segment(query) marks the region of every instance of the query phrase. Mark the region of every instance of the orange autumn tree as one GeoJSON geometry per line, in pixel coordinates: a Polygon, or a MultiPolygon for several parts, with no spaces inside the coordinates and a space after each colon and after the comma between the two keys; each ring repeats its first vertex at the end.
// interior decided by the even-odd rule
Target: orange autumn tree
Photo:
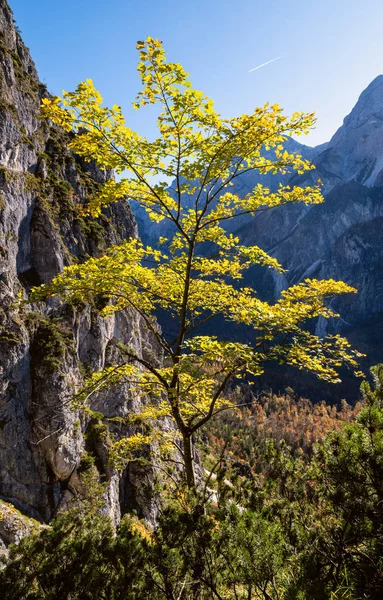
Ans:
{"type": "Polygon", "coordinates": [[[182,457],[185,479],[189,488],[195,488],[193,436],[210,419],[229,404],[223,393],[233,378],[261,375],[270,360],[305,369],[330,382],[338,382],[338,368],[344,364],[357,368],[356,355],[345,339],[337,335],[321,339],[303,327],[309,319],[334,317],[334,312],[325,305],[328,297],[356,291],[344,282],[307,280],[282,292],[280,299],[273,304],[260,301],[254,290],[240,285],[244,271],[256,264],[282,272],[282,266],[258,246],[244,246],[238,237],[227,232],[225,224],[243,215],[255,216],[260,211],[299,202],[313,205],[323,201],[319,187],[282,186],[275,192],[260,184],[242,198],[232,191],[231,185],[241,174],[255,170],[262,174],[296,172],[300,174],[314,167],[309,162],[283,148],[287,136],[306,134],[314,122],[313,114],[295,113],[288,119],[278,105],[266,105],[240,117],[224,119],[214,109],[213,102],[201,92],[193,89],[188,75],[180,64],[168,62],[161,42],[150,37],[136,45],[141,59],[137,66],[143,86],[134,103],[136,109],[152,104],[158,106],[158,137],[151,142],[128,127],[119,106],[103,107],[101,97],[90,79],[80,84],[74,92],[64,92],[63,98],[43,99],[43,113],[55,123],[76,134],[70,144],[73,151],[88,161],[95,160],[101,168],[113,169],[121,178],[106,182],[99,193],[91,199],[84,212],[95,217],[110,203],[130,198],[144,208],[153,222],[169,221],[174,229],[170,239],[160,238],[156,248],[145,247],[136,238],[108,249],[104,256],[68,267],[49,284],[35,289],[31,295],[34,300],[57,294],[64,300],[88,302],[101,297],[106,303],[100,314],[106,316],[130,307],[139,313],[162,349],[162,362],[120,342],[121,362],[93,374],[86,389],[96,390],[128,380],[134,391],[147,394],[150,400],[142,409],[140,420],[150,425],[148,431],[115,442],[114,455],[126,461],[138,447],[156,437],[164,453],[176,447],[182,457]],[[200,335],[200,326],[218,315],[229,322],[247,325],[252,331],[252,342],[226,341],[219,336],[200,335]],[[157,325],[154,315],[159,308],[176,323],[177,334],[174,340],[165,339],[157,325]],[[164,418],[173,420],[175,430],[166,432],[155,424],[164,418]]]}

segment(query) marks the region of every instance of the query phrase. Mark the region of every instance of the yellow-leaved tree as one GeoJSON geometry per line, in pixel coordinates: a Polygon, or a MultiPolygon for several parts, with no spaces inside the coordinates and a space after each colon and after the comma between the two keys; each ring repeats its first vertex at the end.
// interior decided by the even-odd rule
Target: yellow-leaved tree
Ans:
{"type": "Polygon", "coordinates": [[[188,75],[179,64],[168,62],[161,42],[149,37],[136,45],[140,56],[138,67],[143,86],[134,103],[135,109],[150,104],[159,105],[158,138],[151,142],[128,127],[119,106],[103,107],[101,97],[90,79],[80,84],[74,92],[43,101],[43,113],[55,123],[76,134],[70,143],[75,153],[121,175],[119,181],[109,180],[84,209],[88,215],[98,216],[103,207],[122,199],[133,199],[157,222],[168,220],[173,225],[171,240],[160,239],[156,248],[144,247],[136,238],[108,249],[104,256],[87,260],[84,264],[69,266],[50,285],[36,288],[31,295],[35,301],[57,293],[63,300],[88,302],[101,298],[105,299],[101,314],[106,316],[129,307],[138,312],[157,340],[163,354],[163,361],[120,343],[121,362],[94,374],[87,385],[83,403],[89,402],[89,392],[127,380],[138,393],[146,393],[150,401],[143,406],[139,420],[149,426],[130,438],[116,440],[113,451],[120,460],[129,459],[131,453],[154,436],[164,452],[176,447],[182,458],[185,480],[189,488],[195,488],[193,436],[212,416],[229,405],[223,393],[232,379],[263,374],[265,363],[271,360],[305,369],[330,382],[338,381],[338,369],[344,364],[357,368],[357,356],[345,339],[337,335],[322,340],[303,327],[309,319],[335,316],[325,303],[331,296],[356,291],[343,282],[307,280],[282,292],[280,299],[273,304],[261,301],[254,290],[240,285],[244,271],[255,263],[282,272],[282,266],[258,246],[243,246],[239,238],[227,232],[225,223],[242,215],[255,215],[260,211],[297,202],[315,204],[323,201],[319,187],[280,186],[276,193],[259,184],[243,198],[232,192],[231,184],[243,173],[254,170],[262,174],[294,172],[300,173],[313,168],[309,162],[284,148],[286,136],[306,134],[314,122],[313,114],[295,113],[288,119],[277,105],[266,105],[240,117],[224,119],[214,109],[212,101],[191,86],[188,75]],[[250,344],[201,334],[200,326],[218,315],[226,321],[247,326],[252,331],[250,344]],[[159,329],[154,315],[159,308],[169,314],[178,329],[174,340],[166,339],[159,329]],[[174,421],[174,429],[156,427],[156,423],[165,418],[174,421]]]}

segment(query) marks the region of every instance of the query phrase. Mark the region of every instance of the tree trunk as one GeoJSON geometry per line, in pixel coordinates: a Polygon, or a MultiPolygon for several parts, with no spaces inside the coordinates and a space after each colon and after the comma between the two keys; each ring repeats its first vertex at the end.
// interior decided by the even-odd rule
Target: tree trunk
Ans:
{"type": "Polygon", "coordinates": [[[195,480],[194,465],[193,444],[192,440],[191,435],[185,434],[183,436],[183,448],[185,471],[187,485],[189,489],[194,489],[196,484],[195,480]]]}

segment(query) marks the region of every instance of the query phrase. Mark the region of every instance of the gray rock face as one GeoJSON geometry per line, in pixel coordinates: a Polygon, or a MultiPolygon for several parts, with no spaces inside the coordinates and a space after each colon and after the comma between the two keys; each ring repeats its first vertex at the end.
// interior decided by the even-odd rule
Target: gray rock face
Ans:
{"type": "Polygon", "coordinates": [[[376,185],[381,186],[383,182],[383,78],[381,74],[364,90],[352,112],[345,118],[343,124],[334,135],[324,150],[318,155],[317,159],[322,169],[326,170],[343,181],[357,181],[369,187],[376,185]]]}
{"type": "MultiPolygon", "coordinates": [[[[15,29],[11,12],[5,0],[0,0],[0,373],[0,498],[12,503],[26,514],[41,521],[47,521],[76,494],[79,487],[78,467],[85,450],[94,455],[107,483],[106,509],[117,523],[122,511],[135,507],[149,520],[153,518],[151,504],[143,492],[149,473],[130,467],[121,476],[107,465],[107,454],[101,441],[91,441],[87,433],[92,425],[72,409],[68,401],[81,384],[84,370],[102,367],[117,356],[112,341],[117,337],[145,351],[153,351],[153,340],[136,312],[126,313],[103,320],[89,309],[70,308],[55,300],[46,305],[22,304],[31,286],[49,282],[64,266],[101,253],[107,246],[137,235],[136,221],[126,201],[107,211],[97,221],[79,216],[76,205],[83,203],[99,184],[111,176],[76,158],[69,149],[67,135],[58,128],[38,119],[41,100],[46,93],[28,51],[15,29]]],[[[97,399],[99,409],[111,415],[124,415],[138,405],[127,387],[119,387],[97,399]]]]}
{"type": "Polygon", "coordinates": [[[0,500],[0,557],[7,553],[7,546],[11,544],[18,544],[22,537],[34,531],[42,526],[37,522],[32,519],[26,517],[21,513],[15,509],[13,505],[0,500]]]}

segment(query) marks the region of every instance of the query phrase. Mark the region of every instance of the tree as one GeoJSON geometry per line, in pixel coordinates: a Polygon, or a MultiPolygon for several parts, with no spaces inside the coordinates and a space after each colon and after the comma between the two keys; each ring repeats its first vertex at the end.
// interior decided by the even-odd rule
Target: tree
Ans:
{"type": "Polygon", "coordinates": [[[150,37],[136,45],[140,55],[138,67],[143,86],[134,103],[134,108],[152,104],[161,106],[158,121],[159,137],[151,142],[128,127],[119,107],[104,108],[100,94],[89,79],[74,91],[42,102],[44,115],[74,134],[70,147],[87,161],[95,160],[101,167],[114,170],[122,179],[108,181],[83,211],[97,217],[103,207],[124,198],[133,199],[146,209],[152,221],[170,221],[175,232],[170,239],[159,238],[164,249],[144,247],[136,238],[109,249],[104,256],[68,267],[49,285],[35,289],[31,296],[34,301],[57,293],[67,301],[105,302],[100,314],[105,316],[130,307],[139,313],[161,349],[163,359],[120,343],[121,362],[94,374],[83,396],[84,403],[89,403],[93,393],[103,387],[127,380],[137,392],[148,394],[150,401],[139,414],[141,422],[152,423],[162,418],[171,418],[175,425],[173,432],[156,428],[116,441],[113,452],[120,459],[128,458],[139,445],[147,443],[155,432],[165,453],[175,446],[181,454],[188,488],[195,488],[193,436],[213,416],[230,405],[223,394],[231,380],[250,375],[259,377],[270,360],[305,369],[330,382],[338,382],[338,369],[343,363],[356,368],[358,354],[350,349],[346,340],[337,335],[322,340],[303,327],[308,319],[335,316],[325,303],[330,296],[356,291],[344,282],[307,280],[284,291],[274,305],[258,299],[254,290],[239,284],[245,270],[255,263],[282,272],[282,266],[259,247],[241,245],[240,240],[225,230],[226,222],[275,207],[300,202],[315,204],[323,201],[319,187],[280,186],[276,193],[259,184],[243,198],[230,191],[230,186],[243,173],[254,170],[262,174],[294,171],[300,174],[314,167],[301,157],[284,149],[286,136],[306,134],[314,122],[313,114],[295,113],[288,119],[278,105],[266,105],[240,117],[225,120],[214,110],[212,101],[191,87],[188,75],[179,64],[167,62],[161,42],[150,37]],[[201,326],[218,315],[231,322],[248,326],[252,333],[252,343],[229,342],[218,336],[199,335],[201,326]],[[174,340],[165,339],[158,327],[154,315],[159,308],[165,311],[176,324],[177,334],[174,340]]]}
{"type": "Polygon", "coordinates": [[[383,590],[383,396],[383,364],[371,368],[374,387],[365,380],[360,387],[365,405],[356,418],[356,422],[349,424],[341,431],[335,431],[326,436],[324,443],[317,447],[311,469],[311,477],[316,481],[317,533],[306,556],[304,578],[308,597],[320,600],[327,598],[330,590],[347,586],[349,590],[349,597],[378,599],[382,597],[383,590]]]}
{"type": "Polygon", "coordinates": [[[11,546],[9,557],[0,558],[0,591],[2,600],[97,600],[141,600],[148,598],[155,600],[224,600],[265,600],[290,597],[284,594],[297,561],[288,554],[290,549],[284,540],[280,523],[271,523],[249,510],[242,514],[234,504],[227,504],[218,512],[211,504],[212,514],[204,514],[195,504],[187,509],[181,507],[175,502],[162,511],[156,531],[150,531],[137,518],[125,515],[115,532],[109,519],[91,506],[79,506],[55,518],[49,527],[22,539],[20,544],[11,546]]]}
{"type": "Polygon", "coordinates": [[[139,600],[150,595],[155,598],[148,585],[149,572],[144,571],[149,557],[145,557],[147,529],[134,517],[124,518],[116,533],[110,520],[101,510],[104,503],[102,485],[98,483],[98,472],[94,466],[85,464],[81,476],[85,494],[72,505],[67,511],[56,516],[48,526],[43,526],[10,547],[9,555],[0,556],[0,595],[3,600],[78,599],[84,600],[97,599],[119,600],[127,598],[134,600],[139,600]]]}

